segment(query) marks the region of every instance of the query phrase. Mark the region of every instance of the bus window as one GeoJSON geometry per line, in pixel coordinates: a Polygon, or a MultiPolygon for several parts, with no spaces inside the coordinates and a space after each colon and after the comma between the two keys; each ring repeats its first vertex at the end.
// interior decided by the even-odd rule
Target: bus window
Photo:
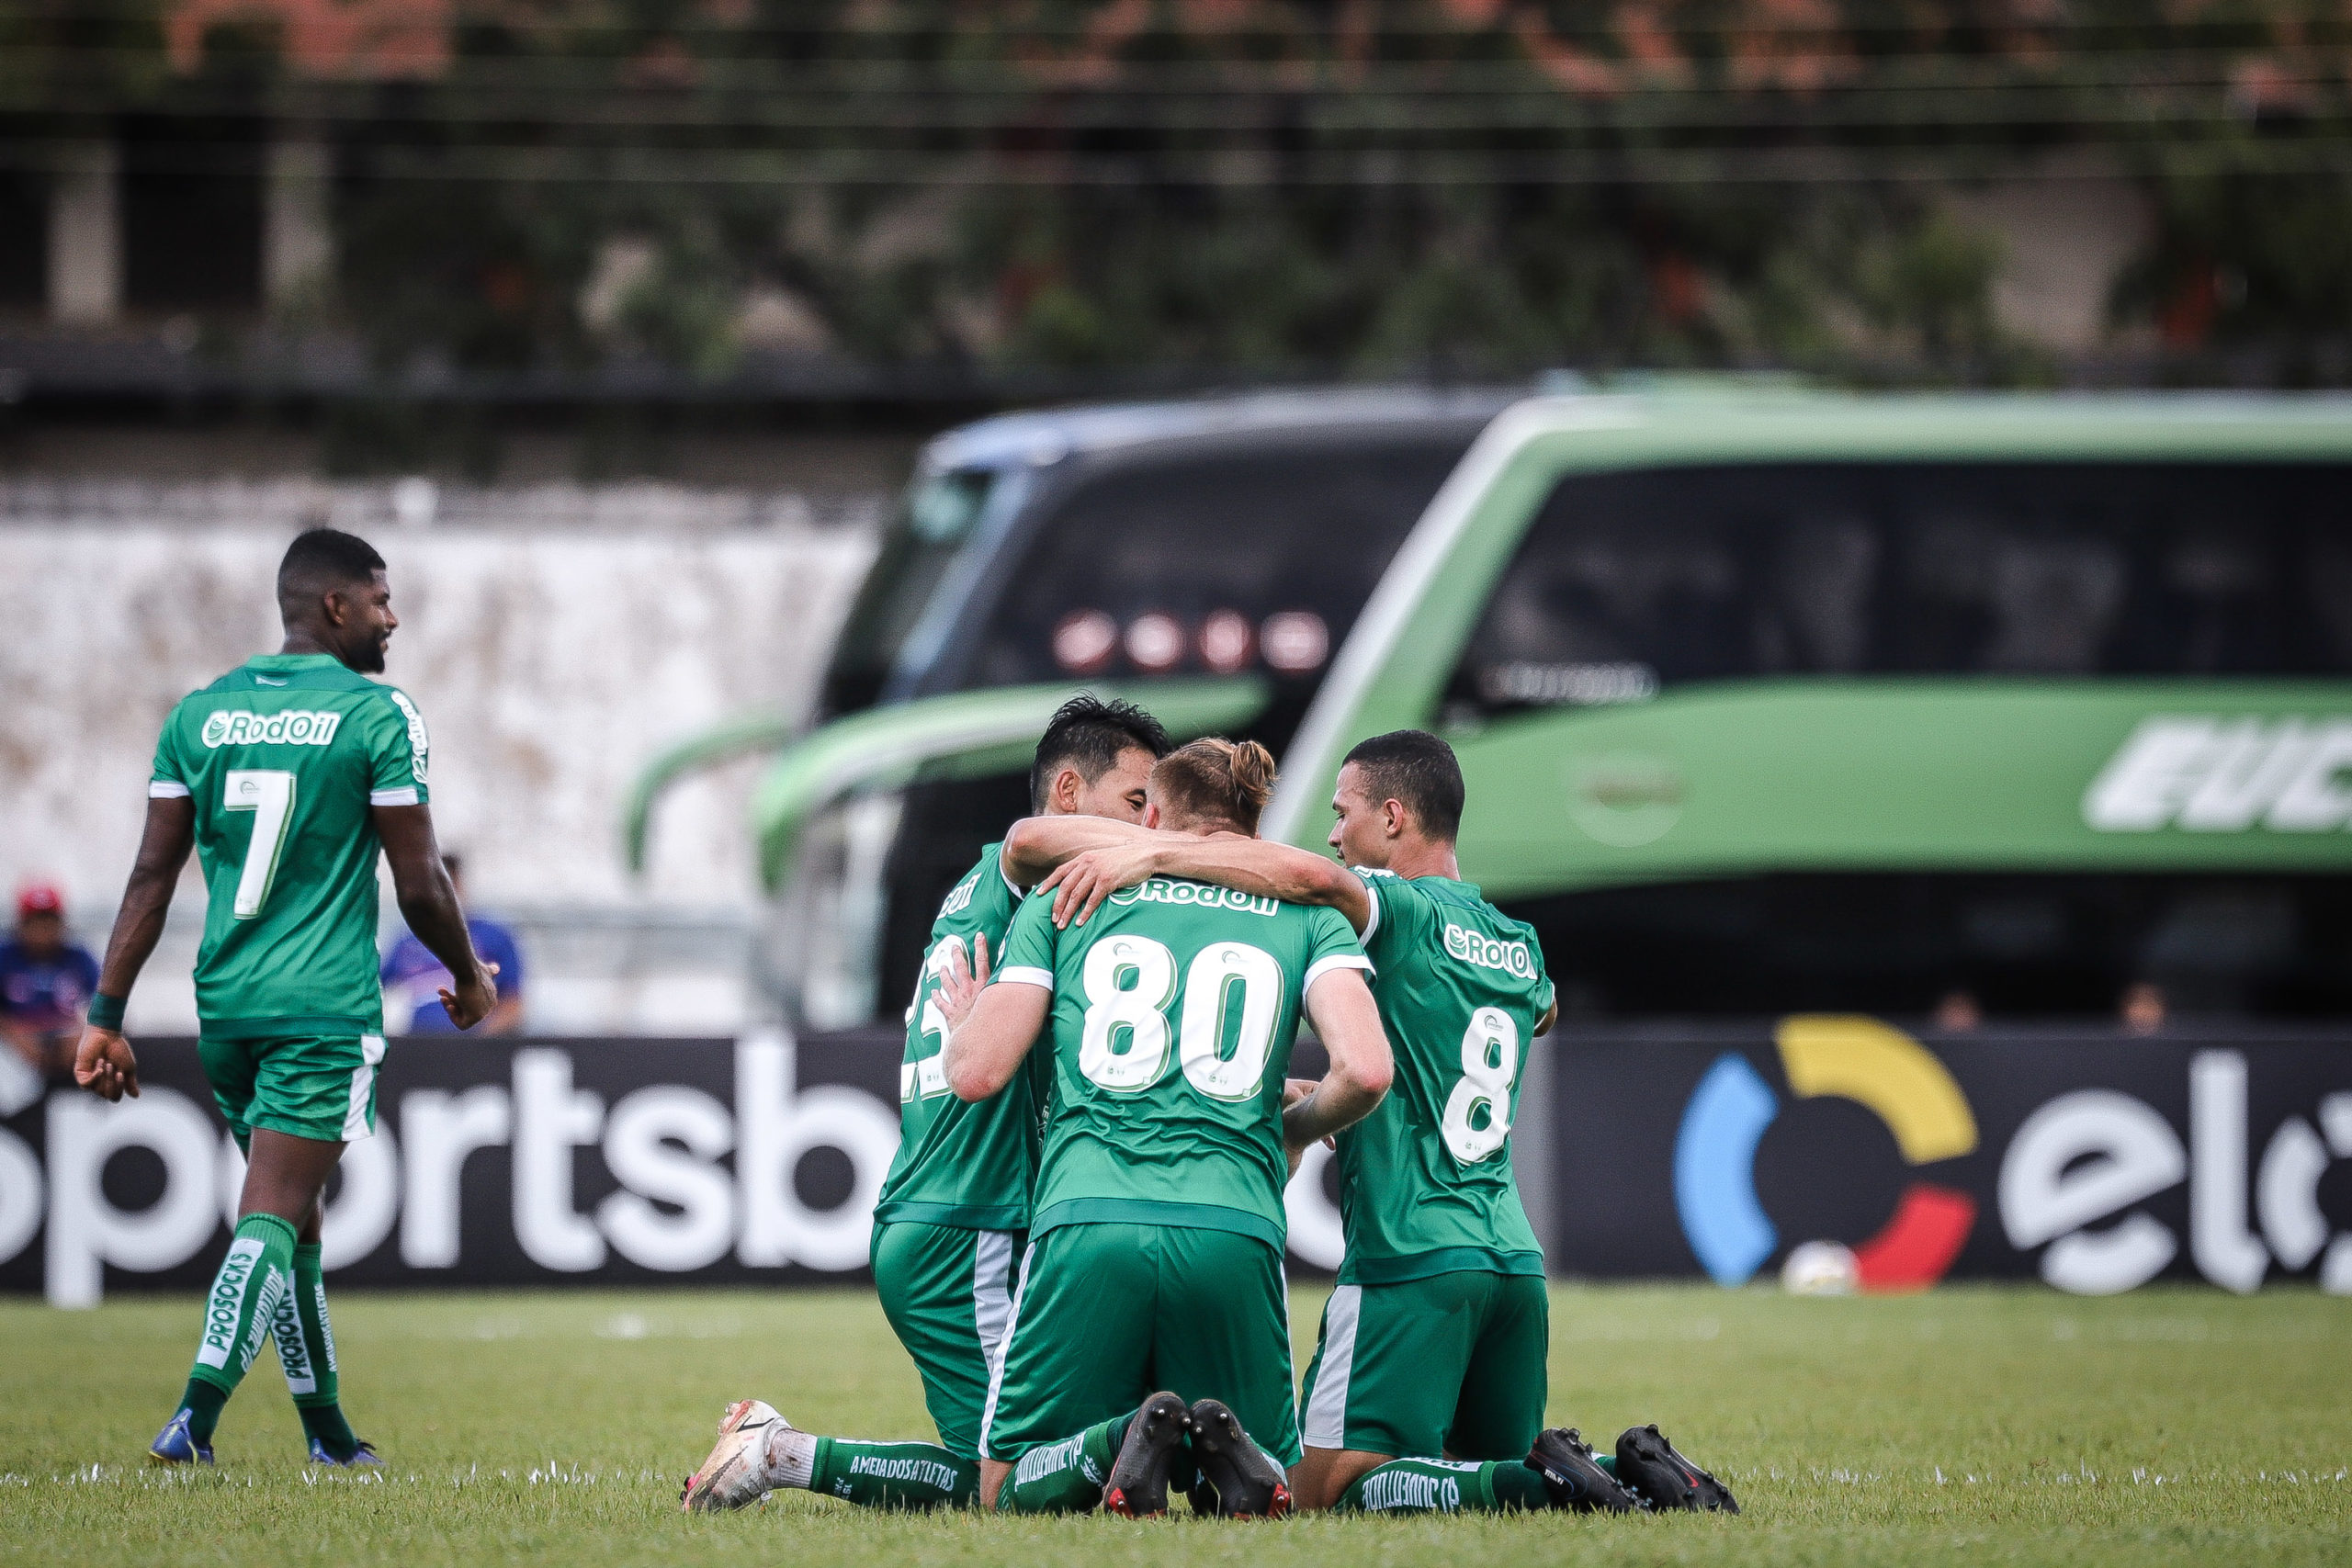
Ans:
{"type": "Polygon", "coordinates": [[[1642,700],[1674,683],[1747,677],[1861,674],[2217,675],[2338,674],[2352,671],[2352,529],[2337,516],[2347,471],[2338,467],[2074,464],[1726,466],[1568,477],[1557,484],[1498,584],[1446,694],[1454,715],[1642,700]]]}
{"type": "Polygon", "coordinates": [[[1077,482],[1026,542],[958,686],[987,686],[1110,675],[1259,671],[1302,681],[1317,679],[1403,538],[1461,453],[1463,439],[1451,437],[1155,460],[1120,466],[1077,482]]]}
{"type": "Polygon", "coordinates": [[[904,643],[949,565],[980,519],[997,478],[991,470],[974,469],[923,476],[910,488],[887,528],[876,559],[847,617],[826,675],[820,705],[826,716],[835,716],[873,705],[887,682],[904,643]]]}

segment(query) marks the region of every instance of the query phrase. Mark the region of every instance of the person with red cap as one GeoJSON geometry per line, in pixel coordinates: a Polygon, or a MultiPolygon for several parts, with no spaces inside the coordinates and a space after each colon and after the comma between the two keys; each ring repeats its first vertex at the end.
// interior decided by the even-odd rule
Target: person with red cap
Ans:
{"type": "Polygon", "coordinates": [[[69,1081],[85,1010],[98,982],[98,965],[90,952],[70,939],[62,893],[52,885],[32,882],[20,890],[17,904],[17,926],[12,939],[0,942],[0,1036],[32,1067],[58,1082],[69,1081]]]}

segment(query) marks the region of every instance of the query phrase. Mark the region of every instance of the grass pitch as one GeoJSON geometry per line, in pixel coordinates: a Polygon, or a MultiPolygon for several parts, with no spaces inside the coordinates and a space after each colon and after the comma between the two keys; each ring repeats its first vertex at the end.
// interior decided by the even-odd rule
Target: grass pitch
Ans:
{"type": "MultiPolygon", "coordinates": [[[[681,1518],[678,1481],[705,1453],[722,1404],[745,1393],[766,1396],[804,1428],[874,1437],[930,1437],[917,1382],[869,1293],[765,1292],[342,1295],[334,1306],[347,1409],[391,1465],[366,1483],[305,1470],[300,1429],[274,1366],[258,1365],[222,1422],[215,1472],[151,1472],[138,1460],[181,1384],[195,1331],[195,1298],[125,1298],[87,1314],[0,1304],[0,1557],[11,1562],[318,1564],[799,1562],[1098,1568],[1165,1560],[1276,1566],[1346,1560],[1353,1568],[1580,1563],[2352,1562],[2352,1303],[2288,1289],[2242,1300],[2205,1290],[2163,1290],[2092,1302],[2031,1290],[1947,1289],[1917,1298],[1822,1301],[1702,1288],[1563,1288],[1555,1292],[1551,1418],[1603,1436],[1649,1418],[1737,1486],[1745,1517],[1305,1519],[1270,1525],[879,1516],[797,1494],[739,1517],[681,1518]]],[[[1294,1306],[1303,1366],[1320,1298],[1302,1290],[1294,1306]]]]}

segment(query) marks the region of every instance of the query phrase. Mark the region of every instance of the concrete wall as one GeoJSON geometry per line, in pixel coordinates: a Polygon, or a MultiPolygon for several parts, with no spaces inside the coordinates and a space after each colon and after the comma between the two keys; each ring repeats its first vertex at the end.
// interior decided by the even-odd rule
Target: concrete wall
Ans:
{"type": "MultiPolygon", "coordinates": [[[[388,558],[401,626],[385,676],[413,696],[432,728],[435,816],[445,843],[465,854],[473,902],[518,919],[539,980],[531,998],[535,1027],[557,1030],[733,1027],[752,1007],[738,950],[758,900],[743,807],[756,766],[742,763],[678,787],[657,817],[650,874],[639,886],[623,871],[616,822],[629,783],[649,755],[720,717],[755,705],[806,712],[835,626],[870,555],[876,505],[833,507],[821,516],[794,498],[644,486],[439,494],[429,526],[393,524],[393,488],[295,484],[237,487],[0,485],[0,893],[37,875],[63,885],[79,930],[100,942],[137,842],[156,726],[175,699],[278,640],[270,581],[286,540],[302,525],[329,518],[364,532],[388,558]]],[[[133,998],[132,1021],[151,1030],[194,1023],[187,972],[202,897],[191,873],[175,909],[175,933],[133,998]]]]}

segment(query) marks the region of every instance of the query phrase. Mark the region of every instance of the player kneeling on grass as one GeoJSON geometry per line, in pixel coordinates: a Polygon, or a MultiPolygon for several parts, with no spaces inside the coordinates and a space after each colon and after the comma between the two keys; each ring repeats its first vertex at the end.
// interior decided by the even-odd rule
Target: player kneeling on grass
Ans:
{"type": "MultiPolygon", "coordinates": [[[[1385,1093],[1392,1067],[1354,937],[1335,913],[1185,881],[1155,878],[1113,898],[1085,929],[1057,929],[1046,900],[1032,898],[1014,920],[1000,970],[948,1038],[946,1076],[960,1098],[982,1099],[1012,1078],[1042,1033],[1050,1052],[1053,1089],[1031,1233],[1012,1329],[983,1420],[983,1503],[1024,1514],[1107,1508],[1134,1517],[1163,1511],[1170,1486],[1188,1492],[1194,1509],[1231,1517],[1285,1513],[1299,1457],[1283,1273],[1288,1154],[1362,1119],[1385,1093]],[[1285,1109],[1285,1071],[1303,1006],[1332,1058],[1321,1085],[1285,1109]]],[[[1179,749],[1152,770],[1147,823],[1194,836],[1251,836],[1273,780],[1271,758],[1257,744],[1201,740],[1179,749]]],[[[950,998],[951,1021],[968,1000],[950,998]]]]}
{"type": "Polygon", "coordinates": [[[220,1109],[248,1161],[234,1236],[208,1297],[198,1350],[179,1406],[150,1448],[153,1462],[212,1462],[211,1438],[221,1410],[266,1340],[274,1340],[316,1463],[378,1463],[344,1418],[320,1259],[322,1192],[346,1142],[373,1134],[377,1068],[385,1049],[376,942],[379,849],[389,858],[406,923],[458,980],[439,998],[458,1028],[471,1027],[495,1004],[494,967],[481,963],[435,841],[426,785],[428,742],[422,718],[404,694],[364,678],[385,669],[385,648],[396,626],[382,559],[359,538],[323,528],[299,536],[283,557],[277,586],[286,637],[279,654],[254,658],[174,707],[157,746],[144,831],[77,1053],[76,1079],[110,1101],[139,1092],[135,1055],[120,1032],[126,998],[160,935],[177,878],[192,845],[198,851],[209,903],[195,972],[202,1065],[220,1109]]]}
{"type": "Polygon", "coordinates": [[[1531,1041],[1550,1029],[1557,1014],[1535,931],[1504,915],[1461,878],[1454,848],[1465,792],[1457,760],[1442,738],[1411,729],[1367,739],[1350,753],[1337,781],[1331,841],[1345,865],[1286,846],[1227,837],[1202,839],[1096,823],[1023,821],[1008,839],[1033,857],[1065,862],[1039,888],[1052,891],[1057,923],[1083,929],[1106,896],[1155,875],[1193,878],[1248,895],[1333,907],[1349,920],[1375,964],[1374,992],[1395,1059],[1395,1088],[1378,1109],[1337,1139],[1347,1250],[1301,1398],[1305,1449],[1297,1486],[1299,1506],[1401,1512],[1538,1508],[1736,1507],[1728,1492],[1669,1447],[1654,1426],[1627,1430],[1611,1456],[1596,1456],[1573,1428],[1541,1429],[1547,1396],[1548,1305],[1543,1256],[1516,1190],[1509,1140],[1531,1041]]]}
{"type": "MultiPolygon", "coordinates": [[[[988,1386],[1012,1313],[1012,1266],[1026,1240],[1046,1063],[1042,1055],[998,1092],[969,1105],[948,1090],[941,1055],[947,1026],[939,990],[1001,945],[1024,891],[1049,866],[1027,864],[1001,844],[990,844],[942,903],[908,1019],[901,1081],[902,1141],[876,1205],[873,1263],[877,1295],[891,1325],[919,1370],[939,1444],[822,1438],[793,1429],[769,1404],[748,1399],[728,1407],[718,1444],[685,1485],[681,1506],[688,1512],[742,1507],[776,1488],[804,1488],[865,1506],[906,1509],[968,1506],[978,1496],[979,1426],[988,1386]]],[[[1048,821],[1070,815],[1140,822],[1150,769],[1170,747],[1161,725],[1135,705],[1080,695],[1057,709],[1039,742],[1031,769],[1032,807],[1048,821]]]]}

